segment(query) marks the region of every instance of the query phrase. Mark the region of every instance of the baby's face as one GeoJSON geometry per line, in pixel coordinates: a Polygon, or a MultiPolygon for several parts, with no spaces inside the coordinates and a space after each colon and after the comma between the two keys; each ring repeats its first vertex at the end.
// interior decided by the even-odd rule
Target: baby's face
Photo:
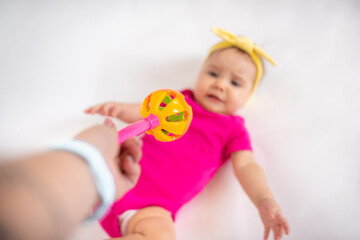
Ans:
{"type": "Polygon", "coordinates": [[[195,100],[207,111],[228,115],[234,114],[238,110],[243,107],[248,97],[250,96],[257,70],[255,65],[249,55],[234,48],[226,48],[215,52],[209,57],[203,65],[198,77],[194,93],[195,100]]]}

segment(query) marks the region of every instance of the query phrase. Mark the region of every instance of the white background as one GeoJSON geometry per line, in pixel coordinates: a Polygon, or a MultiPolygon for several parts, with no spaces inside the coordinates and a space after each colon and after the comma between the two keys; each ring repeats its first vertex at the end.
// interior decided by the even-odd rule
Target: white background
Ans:
{"type": "MultiPolygon", "coordinates": [[[[0,130],[2,154],[23,153],[43,148],[56,139],[73,137],[78,131],[102,121],[102,117],[84,115],[83,110],[90,105],[111,100],[137,103],[154,90],[162,88],[182,89],[193,86],[197,73],[209,47],[220,40],[210,32],[210,27],[217,26],[250,37],[277,61],[278,67],[273,67],[266,63],[266,75],[259,89],[241,112],[250,131],[256,158],[266,172],[271,187],[291,226],[291,235],[285,239],[305,240],[360,239],[360,163],[360,1],[332,1],[265,1],[206,0],[194,1],[60,1],[2,1],[0,5],[0,130]]],[[[178,240],[211,240],[262,239],[263,228],[256,210],[232,175],[231,167],[228,163],[219,172],[203,192],[180,210],[176,224],[178,240]]],[[[107,237],[98,225],[78,228],[69,240],[102,239],[107,237]]],[[[119,128],[125,125],[117,122],[119,128]]]]}

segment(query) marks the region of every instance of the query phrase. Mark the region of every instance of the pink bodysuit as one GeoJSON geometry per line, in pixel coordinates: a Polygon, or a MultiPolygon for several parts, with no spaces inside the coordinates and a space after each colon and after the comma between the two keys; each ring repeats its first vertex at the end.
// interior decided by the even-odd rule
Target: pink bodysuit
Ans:
{"type": "Polygon", "coordinates": [[[250,142],[248,133],[245,128],[243,118],[235,116],[222,115],[206,111],[194,101],[194,97],[192,91],[186,89],[183,93],[186,100],[193,110],[193,119],[187,133],[179,139],[172,142],[159,142],[152,136],[146,134],[143,138],[143,157],[140,162],[141,168],[141,175],[137,185],[114,204],[101,223],[103,227],[111,237],[117,237],[121,236],[120,228],[118,222],[118,216],[128,209],[138,209],[150,206],[159,206],[164,208],[171,212],[174,219],[179,208],[200,192],[213,176],[217,170],[230,156],[231,152],[246,150],[251,150],[250,142]]]}

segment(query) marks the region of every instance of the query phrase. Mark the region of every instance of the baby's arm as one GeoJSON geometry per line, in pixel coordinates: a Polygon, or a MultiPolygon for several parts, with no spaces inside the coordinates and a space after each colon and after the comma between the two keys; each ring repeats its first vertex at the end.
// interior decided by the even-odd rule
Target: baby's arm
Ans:
{"type": "Polygon", "coordinates": [[[115,102],[108,102],[100,104],[87,108],[85,111],[86,113],[91,114],[100,114],[106,116],[115,117],[122,121],[129,123],[132,123],[142,119],[142,115],[141,117],[140,112],[141,104],[139,103],[131,104],[115,102]]]}
{"type": "Polygon", "coordinates": [[[283,231],[287,234],[289,233],[289,227],[287,221],[281,212],[279,205],[277,204],[269,187],[264,173],[261,167],[256,162],[251,151],[238,151],[231,154],[231,158],[235,174],[242,187],[256,207],[257,207],[261,218],[265,228],[265,232],[264,239],[268,239],[271,228],[274,234],[274,239],[278,240],[282,237],[283,231]]]}

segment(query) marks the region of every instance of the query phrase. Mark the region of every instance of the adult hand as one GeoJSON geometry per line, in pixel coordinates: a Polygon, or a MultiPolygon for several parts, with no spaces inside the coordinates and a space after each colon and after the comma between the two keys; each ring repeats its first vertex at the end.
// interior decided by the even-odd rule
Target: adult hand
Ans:
{"type": "MultiPolygon", "coordinates": [[[[14,161],[0,165],[0,194],[1,198],[0,211],[0,239],[35,239],[39,240],[54,239],[64,239],[75,226],[84,220],[100,201],[100,197],[97,192],[95,184],[91,185],[92,177],[85,160],[71,152],[62,150],[53,150],[31,156],[26,156],[14,161]]],[[[114,178],[116,187],[116,197],[118,198],[134,186],[140,174],[140,168],[138,162],[141,157],[141,142],[136,139],[129,139],[120,147],[117,140],[117,132],[114,125],[110,119],[105,119],[105,124],[89,128],[78,134],[76,138],[91,144],[101,152],[114,178]]]]}
{"type": "Polygon", "coordinates": [[[85,141],[95,146],[102,154],[114,178],[116,187],[116,198],[119,198],[135,185],[140,175],[140,166],[138,163],[142,155],[141,146],[142,148],[142,141],[137,138],[132,138],[127,140],[120,146],[117,140],[117,132],[114,124],[108,117],[104,121],[104,125],[95,126],[79,133],[75,138],[85,141]]]}

